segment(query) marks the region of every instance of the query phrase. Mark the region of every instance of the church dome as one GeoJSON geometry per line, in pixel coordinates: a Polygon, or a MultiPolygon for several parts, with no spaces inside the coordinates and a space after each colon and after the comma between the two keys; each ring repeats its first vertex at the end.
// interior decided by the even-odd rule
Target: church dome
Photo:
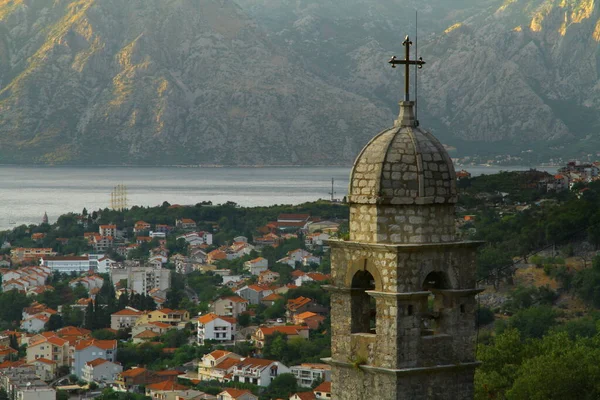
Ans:
{"type": "Polygon", "coordinates": [[[400,116],[393,128],[384,131],[372,139],[363,149],[356,160],[350,178],[349,203],[358,204],[419,205],[424,204],[456,204],[457,197],[455,171],[451,159],[441,143],[430,133],[417,128],[413,113],[413,102],[400,102],[401,109],[400,116]]]}

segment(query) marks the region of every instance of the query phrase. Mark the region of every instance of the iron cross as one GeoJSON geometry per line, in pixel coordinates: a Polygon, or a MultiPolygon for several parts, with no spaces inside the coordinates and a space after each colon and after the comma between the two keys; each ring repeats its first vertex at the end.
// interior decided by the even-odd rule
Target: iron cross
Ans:
{"type": "Polygon", "coordinates": [[[417,65],[420,70],[425,63],[421,57],[417,60],[410,60],[410,47],[413,43],[410,41],[409,36],[406,36],[402,46],[405,46],[405,60],[400,60],[396,59],[396,56],[393,56],[388,63],[392,65],[392,68],[396,68],[396,64],[405,65],[405,101],[409,101],[410,97],[409,92],[409,86],[410,78],[409,80],[410,70],[410,65],[417,65]]]}

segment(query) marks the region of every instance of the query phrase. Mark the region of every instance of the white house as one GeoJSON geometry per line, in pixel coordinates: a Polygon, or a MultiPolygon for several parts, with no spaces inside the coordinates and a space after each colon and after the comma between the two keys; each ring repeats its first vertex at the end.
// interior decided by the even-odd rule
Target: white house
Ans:
{"type": "Polygon", "coordinates": [[[101,358],[97,358],[85,364],[82,370],[82,380],[89,382],[93,382],[112,383],[116,380],[118,375],[124,370],[119,362],[114,362],[101,358]]]}
{"type": "Polygon", "coordinates": [[[221,342],[230,342],[234,340],[237,329],[237,320],[232,317],[220,316],[214,313],[211,313],[201,316],[197,320],[197,340],[200,345],[204,344],[204,340],[213,340],[221,342]]]}
{"type": "Polygon", "coordinates": [[[304,387],[311,387],[317,381],[331,381],[331,366],[326,364],[310,363],[302,364],[290,367],[291,373],[295,376],[299,386],[304,387]]]}
{"type": "Polygon", "coordinates": [[[99,234],[102,236],[107,236],[116,237],[117,235],[117,226],[113,224],[110,224],[106,225],[100,225],[99,230],[99,234]]]}
{"type": "Polygon", "coordinates": [[[304,258],[308,256],[312,256],[311,253],[303,249],[296,249],[287,253],[286,257],[283,258],[277,261],[278,263],[287,264],[294,268],[296,267],[296,263],[304,264],[304,258]]]}
{"type": "Polygon", "coordinates": [[[236,318],[241,314],[247,310],[248,301],[238,296],[231,296],[218,299],[213,302],[211,307],[213,312],[218,315],[231,317],[236,318]]]}
{"type": "Polygon", "coordinates": [[[281,363],[277,361],[262,359],[248,357],[241,361],[234,367],[231,380],[234,382],[248,383],[264,387],[267,387],[278,375],[285,373],[290,373],[290,369],[281,363]]]}
{"type": "Polygon", "coordinates": [[[252,260],[245,262],[244,265],[245,270],[249,271],[252,275],[260,275],[260,273],[267,270],[268,268],[268,260],[262,257],[259,257],[252,260]]]}
{"type": "Polygon", "coordinates": [[[31,333],[36,333],[41,331],[45,329],[46,324],[50,318],[43,314],[38,314],[40,315],[35,315],[22,321],[20,325],[20,329],[31,333]]]}

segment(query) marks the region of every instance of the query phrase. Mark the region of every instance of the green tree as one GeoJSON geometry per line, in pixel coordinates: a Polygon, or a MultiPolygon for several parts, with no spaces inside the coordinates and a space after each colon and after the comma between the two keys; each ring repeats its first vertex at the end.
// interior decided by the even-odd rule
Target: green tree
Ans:
{"type": "Polygon", "coordinates": [[[267,388],[266,395],[270,398],[288,398],[295,393],[298,389],[297,381],[294,375],[290,373],[281,374],[275,378],[267,388]]]}

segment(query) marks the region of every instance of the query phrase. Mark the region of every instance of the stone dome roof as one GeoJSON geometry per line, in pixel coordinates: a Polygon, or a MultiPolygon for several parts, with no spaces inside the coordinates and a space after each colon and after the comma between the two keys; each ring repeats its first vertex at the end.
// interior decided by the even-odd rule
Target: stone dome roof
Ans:
{"type": "Polygon", "coordinates": [[[421,204],[456,204],[457,198],[455,171],[451,159],[441,143],[430,133],[416,127],[412,102],[401,102],[401,114],[394,127],[382,132],[371,140],[364,148],[356,160],[350,178],[349,203],[360,204],[385,204],[398,205],[421,204]]]}

